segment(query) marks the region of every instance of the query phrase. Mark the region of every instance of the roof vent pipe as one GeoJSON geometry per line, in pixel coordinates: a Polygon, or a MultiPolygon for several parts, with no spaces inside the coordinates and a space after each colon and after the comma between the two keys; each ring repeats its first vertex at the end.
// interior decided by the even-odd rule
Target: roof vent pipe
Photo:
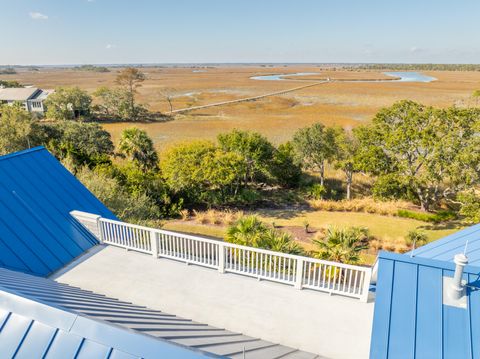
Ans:
{"type": "Polygon", "coordinates": [[[457,300],[464,296],[465,289],[465,285],[462,283],[462,279],[464,267],[468,264],[468,257],[464,254],[457,254],[454,258],[454,262],[456,265],[453,280],[451,284],[450,294],[451,298],[457,300]]]}

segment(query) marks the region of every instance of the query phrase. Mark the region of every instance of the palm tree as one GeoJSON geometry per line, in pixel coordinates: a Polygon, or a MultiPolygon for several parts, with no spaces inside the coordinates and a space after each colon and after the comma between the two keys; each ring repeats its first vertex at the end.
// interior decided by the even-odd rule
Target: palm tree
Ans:
{"type": "Polygon", "coordinates": [[[134,127],[123,130],[119,144],[119,151],[137,164],[145,171],[158,168],[158,155],[154,147],[153,142],[146,132],[134,127]]]}
{"type": "Polygon", "coordinates": [[[316,239],[312,241],[318,250],[313,252],[315,257],[321,259],[329,260],[337,262],[354,264],[359,262],[360,258],[359,254],[363,250],[369,247],[365,243],[368,238],[368,229],[356,227],[344,228],[329,227],[323,240],[316,239]]]}
{"type": "Polygon", "coordinates": [[[257,247],[261,237],[268,231],[268,229],[263,222],[261,222],[254,214],[249,216],[245,216],[241,218],[232,226],[228,228],[227,233],[225,239],[228,242],[241,245],[257,247]]]}
{"type": "Polygon", "coordinates": [[[298,243],[294,241],[291,235],[287,233],[272,229],[270,229],[262,235],[259,242],[257,243],[260,248],[266,249],[279,252],[297,255],[301,255],[304,254],[304,250],[298,243]]]}

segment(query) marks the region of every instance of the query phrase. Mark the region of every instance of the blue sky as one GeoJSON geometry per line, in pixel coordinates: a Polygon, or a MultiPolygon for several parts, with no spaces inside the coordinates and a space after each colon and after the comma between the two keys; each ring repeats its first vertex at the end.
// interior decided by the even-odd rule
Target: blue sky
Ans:
{"type": "Polygon", "coordinates": [[[3,34],[0,49],[0,64],[59,64],[126,63],[217,62],[424,62],[447,63],[480,63],[480,1],[476,0],[385,0],[381,1],[365,0],[168,0],[0,0],[0,22],[3,34]]]}

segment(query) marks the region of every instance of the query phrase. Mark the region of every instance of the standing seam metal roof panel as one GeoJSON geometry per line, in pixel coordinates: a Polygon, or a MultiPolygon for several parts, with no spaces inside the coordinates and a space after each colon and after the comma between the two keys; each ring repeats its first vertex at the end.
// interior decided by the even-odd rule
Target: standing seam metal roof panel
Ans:
{"type": "Polygon", "coordinates": [[[0,266],[40,276],[46,276],[62,267],[99,242],[93,236],[69,214],[73,209],[98,214],[106,218],[117,219],[114,215],[43,147],[31,149],[0,157],[0,266]]]}
{"type": "Polygon", "coordinates": [[[154,338],[109,324],[104,323],[55,306],[46,304],[0,287],[0,358],[30,359],[35,358],[58,359],[112,359],[117,358],[126,359],[143,358],[147,359],[154,358],[191,359],[204,357],[208,355],[198,351],[154,338]]]}
{"type": "Polygon", "coordinates": [[[455,264],[445,261],[440,261],[385,252],[381,252],[378,259],[378,273],[370,358],[394,359],[398,358],[405,359],[480,359],[480,297],[479,268],[474,266],[465,266],[463,279],[467,281],[467,308],[459,308],[443,304],[443,277],[453,277],[455,264]]]}

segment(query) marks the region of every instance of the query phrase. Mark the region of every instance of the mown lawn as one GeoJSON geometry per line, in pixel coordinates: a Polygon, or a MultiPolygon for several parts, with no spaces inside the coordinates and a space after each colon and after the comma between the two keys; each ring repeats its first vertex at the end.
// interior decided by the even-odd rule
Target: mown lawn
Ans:
{"type": "MultiPolygon", "coordinates": [[[[375,214],[350,212],[309,211],[287,210],[260,210],[251,213],[257,215],[264,221],[269,224],[275,224],[275,226],[294,226],[303,227],[307,221],[312,229],[318,229],[325,228],[330,225],[342,227],[351,226],[367,227],[372,236],[385,240],[394,240],[405,237],[410,230],[419,229],[425,231],[430,241],[436,240],[461,229],[464,225],[462,223],[452,222],[436,225],[416,220],[375,214]]],[[[221,225],[201,224],[194,221],[183,221],[175,220],[166,222],[163,228],[169,230],[178,231],[221,238],[225,235],[226,226],[221,225]]]]}
{"type": "Polygon", "coordinates": [[[223,238],[226,230],[226,226],[214,225],[200,224],[190,221],[175,221],[169,221],[165,223],[162,229],[193,234],[210,237],[223,238]]]}
{"type": "Polygon", "coordinates": [[[373,236],[384,240],[393,239],[404,238],[409,231],[416,229],[423,230],[428,235],[429,241],[435,240],[457,231],[464,226],[455,222],[436,225],[416,220],[375,214],[350,212],[309,211],[264,210],[256,213],[266,222],[282,226],[304,226],[304,222],[308,222],[311,227],[318,228],[324,228],[330,225],[341,227],[354,226],[367,227],[373,236]]]}
{"type": "MultiPolygon", "coordinates": [[[[354,226],[367,227],[371,235],[382,242],[386,250],[397,250],[398,243],[405,243],[404,239],[409,231],[416,229],[424,231],[431,242],[464,228],[464,224],[456,222],[450,222],[436,225],[416,220],[376,214],[347,212],[280,210],[262,210],[251,213],[257,215],[267,223],[288,231],[294,228],[303,228],[307,222],[313,232],[331,225],[341,227],[354,226]],[[387,248],[389,243],[392,248],[387,248]]],[[[163,229],[211,237],[224,238],[227,225],[201,224],[193,220],[185,221],[173,220],[165,223],[163,229]]],[[[372,248],[361,255],[361,264],[373,264],[376,258],[376,250],[372,248]]],[[[306,250],[315,250],[314,246],[311,241],[315,234],[311,234],[310,239],[299,241],[306,250]]],[[[404,244],[403,248],[409,249],[404,244]]]]}

